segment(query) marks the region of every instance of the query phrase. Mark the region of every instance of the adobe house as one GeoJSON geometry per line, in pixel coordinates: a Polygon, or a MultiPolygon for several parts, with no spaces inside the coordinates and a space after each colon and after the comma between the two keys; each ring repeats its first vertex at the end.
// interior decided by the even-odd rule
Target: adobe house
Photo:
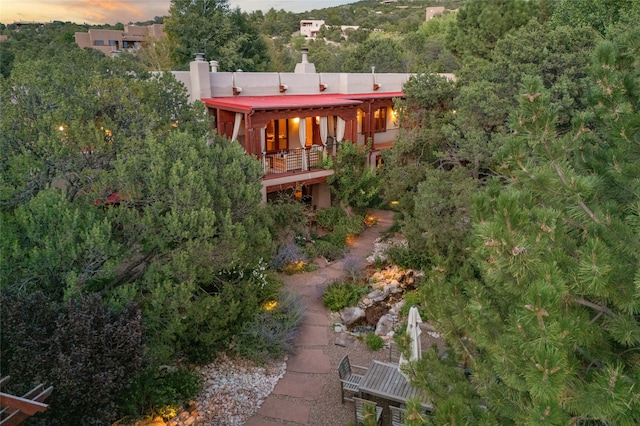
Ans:
{"type": "Polygon", "coordinates": [[[402,89],[411,74],[397,73],[376,74],[374,66],[371,73],[316,73],[314,64],[307,62],[308,49],[303,49],[301,62],[297,64],[294,73],[219,72],[217,61],[206,62],[200,53],[190,65],[190,71],[173,71],[176,78],[187,86],[191,101],[200,100],[205,104],[218,132],[241,144],[246,152],[261,162],[264,170],[263,183],[263,200],[267,200],[270,194],[292,188],[300,188],[310,199],[313,207],[321,208],[330,206],[330,191],[325,179],[334,173],[320,166],[323,158],[334,154],[338,143],[348,141],[362,146],[371,141],[368,159],[372,167],[380,162],[380,151],[391,148],[399,130],[394,109],[394,99],[403,97],[402,89]]]}
{"type": "Polygon", "coordinates": [[[115,56],[124,50],[133,51],[148,43],[152,39],[161,39],[164,35],[164,24],[153,24],[145,26],[124,25],[124,31],[116,30],[94,29],[89,29],[88,32],[76,32],[74,35],[76,43],[80,48],[85,48],[89,47],[100,51],[108,56],[115,56]]]}

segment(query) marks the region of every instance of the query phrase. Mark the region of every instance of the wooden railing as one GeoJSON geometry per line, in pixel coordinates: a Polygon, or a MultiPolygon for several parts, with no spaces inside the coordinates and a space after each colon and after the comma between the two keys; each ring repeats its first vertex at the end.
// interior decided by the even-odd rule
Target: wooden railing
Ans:
{"type": "MultiPolygon", "coordinates": [[[[45,388],[40,384],[35,387],[21,397],[15,396],[0,391],[0,426],[16,426],[21,424],[28,418],[47,409],[48,405],[42,402],[52,393],[53,387],[45,388]]],[[[0,387],[6,384],[11,377],[7,376],[0,379],[0,387]]]]}
{"type": "Polygon", "coordinates": [[[312,168],[317,166],[322,162],[324,146],[315,145],[310,147],[293,149],[270,154],[263,154],[263,164],[265,175],[293,172],[307,171],[312,168]]]}

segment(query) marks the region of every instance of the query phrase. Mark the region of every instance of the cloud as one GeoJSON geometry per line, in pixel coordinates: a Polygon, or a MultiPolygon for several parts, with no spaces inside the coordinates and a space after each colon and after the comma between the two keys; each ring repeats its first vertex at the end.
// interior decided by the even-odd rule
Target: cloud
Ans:
{"type": "Polygon", "coordinates": [[[39,0],[22,0],[3,5],[0,16],[0,22],[9,23],[18,20],[42,21],[47,22],[55,20],[94,24],[113,24],[118,22],[125,23],[150,20],[157,16],[164,16],[168,15],[170,0],[49,0],[45,1],[39,0]]]}

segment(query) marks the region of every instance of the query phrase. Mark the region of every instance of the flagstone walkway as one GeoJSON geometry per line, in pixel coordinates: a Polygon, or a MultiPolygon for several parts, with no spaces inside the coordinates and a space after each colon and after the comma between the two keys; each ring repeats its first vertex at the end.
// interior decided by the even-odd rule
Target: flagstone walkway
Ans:
{"type": "MultiPolygon", "coordinates": [[[[354,418],[353,404],[349,402],[341,403],[339,382],[337,374],[337,364],[345,354],[349,354],[353,365],[369,365],[371,359],[385,359],[386,354],[379,352],[375,353],[360,349],[357,353],[355,347],[341,347],[333,343],[334,332],[331,326],[328,310],[323,306],[321,298],[327,285],[346,276],[344,259],[331,263],[312,272],[282,276],[287,291],[300,295],[305,307],[305,317],[296,343],[297,349],[295,355],[289,357],[285,373],[256,414],[245,423],[246,426],[277,426],[288,425],[347,426],[354,418]]],[[[393,212],[378,210],[370,213],[377,218],[377,222],[366,230],[350,244],[348,256],[350,269],[354,262],[363,267],[367,264],[367,257],[372,253],[375,241],[393,225],[393,212]]]]}

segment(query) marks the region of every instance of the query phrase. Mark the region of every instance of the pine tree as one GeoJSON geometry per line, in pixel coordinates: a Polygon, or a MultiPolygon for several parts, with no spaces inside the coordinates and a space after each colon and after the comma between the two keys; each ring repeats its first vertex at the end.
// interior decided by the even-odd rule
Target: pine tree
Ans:
{"type": "Polygon", "coordinates": [[[637,385],[640,378],[640,326],[637,315],[640,311],[640,188],[637,177],[640,154],[640,75],[637,61],[640,31],[627,28],[614,40],[601,43],[595,53],[592,74],[591,109],[575,116],[573,131],[561,135],[557,130],[557,114],[539,77],[526,79],[518,110],[511,119],[512,134],[502,153],[499,174],[474,201],[474,240],[469,250],[472,264],[461,267],[454,278],[435,267],[423,289],[424,294],[448,296],[447,307],[435,306],[426,295],[425,300],[452,347],[446,357],[438,358],[434,352],[427,353],[419,381],[435,404],[435,423],[459,421],[507,424],[638,424],[640,420],[637,385]]]}

